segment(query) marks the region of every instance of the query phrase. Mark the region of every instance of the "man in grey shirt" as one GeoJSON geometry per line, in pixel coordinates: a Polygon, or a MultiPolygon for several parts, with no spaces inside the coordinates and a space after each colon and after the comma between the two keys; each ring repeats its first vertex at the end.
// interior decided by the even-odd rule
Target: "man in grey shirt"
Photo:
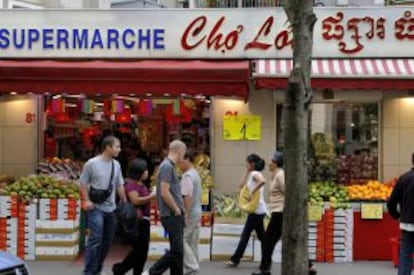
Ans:
{"type": "Polygon", "coordinates": [[[87,222],[90,233],[85,251],[85,267],[83,273],[85,275],[97,275],[101,273],[103,263],[109,251],[116,229],[116,219],[114,213],[116,208],[115,197],[116,190],[121,200],[126,201],[123,183],[124,185],[120,164],[112,158],[117,156],[121,150],[120,141],[115,137],[109,136],[104,138],[101,145],[102,153],[86,162],[79,180],[82,197],[84,201],[83,207],[86,212],[87,222]],[[94,203],[90,200],[89,193],[90,188],[101,190],[108,190],[112,184],[111,194],[101,203],[94,203]]]}
{"type": "Polygon", "coordinates": [[[184,205],[179,182],[176,172],[176,164],[179,164],[183,159],[186,150],[186,146],[182,141],[176,140],[170,143],[168,156],[160,165],[157,180],[157,187],[156,192],[158,208],[160,212],[161,222],[168,234],[170,245],[170,250],[147,271],[142,274],[158,275],[162,274],[169,268],[172,275],[183,275],[183,243],[184,215],[184,205]]]}
{"type": "Polygon", "coordinates": [[[180,165],[180,168],[184,173],[181,180],[181,188],[184,201],[186,217],[186,226],[184,230],[184,275],[190,275],[197,274],[200,268],[199,265],[198,249],[199,241],[199,226],[201,215],[201,200],[202,190],[201,179],[198,172],[194,167],[193,163],[196,154],[192,151],[187,151],[180,165]]]}

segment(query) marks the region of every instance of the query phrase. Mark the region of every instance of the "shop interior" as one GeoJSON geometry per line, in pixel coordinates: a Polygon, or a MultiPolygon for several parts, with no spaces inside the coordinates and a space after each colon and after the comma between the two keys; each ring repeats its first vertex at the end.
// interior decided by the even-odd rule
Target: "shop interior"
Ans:
{"type": "Polygon", "coordinates": [[[45,95],[44,102],[47,119],[44,135],[44,155],[47,160],[56,157],[60,159],[68,159],[83,162],[100,152],[100,142],[104,136],[112,134],[118,137],[121,141],[122,151],[118,157],[125,175],[130,161],[137,157],[145,158],[149,164],[150,174],[166,155],[169,142],[178,138],[184,141],[190,149],[200,154],[209,155],[210,145],[209,127],[210,123],[210,98],[200,95],[192,97],[184,95],[177,97],[152,97],[151,93],[143,97],[138,97],[133,94],[126,96],[113,95],[109,96],[99,95],[91,96],[63,94],[59,95],[45,95]]]}

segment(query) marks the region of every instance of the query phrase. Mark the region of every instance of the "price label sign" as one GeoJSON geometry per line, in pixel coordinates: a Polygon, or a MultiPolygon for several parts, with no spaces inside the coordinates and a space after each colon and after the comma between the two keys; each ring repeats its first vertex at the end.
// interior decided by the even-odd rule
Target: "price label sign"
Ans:
{"type": "Polygon", "coordinates": [[[242,127],[243,129],[243,122],[236,116],[225,116],[223,119],[223,136],[224,140],[241,140],[244,138],[244,134],[241,130],[242,127]]]}
{"type": "Polygon", "coordinates": [[[372,219],[370,220],[379,219],[383,219],[383,205],[379,203],[373,204],[375,203],[368,203],[364,204],[361,204],[361,218],[364,219],[372,219]]]}
{"type": "Polygon", "coordinates": [[[248,140],[261,140],[261,117],[252,115],[250,116],[244,116],[242,119],[245,126],[246,127],[245,132],[245,138],[248,140]]]}
{"type": "Polygon", "coordinates": [[[309,206],[308,207],[308,218],[310,222],[318,222],[322,220],[322,218],[323,210],[321,206],[311,205],[309,206]]]}

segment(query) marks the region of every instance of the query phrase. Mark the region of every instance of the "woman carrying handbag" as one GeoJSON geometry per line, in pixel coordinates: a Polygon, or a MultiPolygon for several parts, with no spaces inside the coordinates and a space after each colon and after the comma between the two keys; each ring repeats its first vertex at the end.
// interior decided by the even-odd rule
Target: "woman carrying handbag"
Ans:
{"type": "Polygon", "coordinates": [[[125,181],[125,188],[129,202],[134,205],[136,209],[138,222],[136,234],[130,234],[134,236],[131,240],[132,249],[122,262],[114,265],[112,269],[114,275],[125,275],[129,270],[133,269],[133,275],[141,275],[148,255],[150,236],[150,203],[155,197],[155,192],[150,192],[143,182],[148,178],[147,164],[145,160],[141,159],[136,159],[131,162],[127,175],[128,177],[125,181]]]}
{"type": "Polygon", "coordinates": [[[247,164],[246,171],[241,180],[240,187],[242,188],[240,201],[241,203],[241,208],[249,213],[237,248],[234,254],[226,264],[229,267],[237,267],[239,264],[250,238],[252,230],[255,230],[259,240],[262,241],[264,233],[264,228],[263,221],[267,211],[263,193],[264,191],[265,180],[261,172],[265,167],[265,161],[256,154],[250,154],[246,160],[247,164]]]}

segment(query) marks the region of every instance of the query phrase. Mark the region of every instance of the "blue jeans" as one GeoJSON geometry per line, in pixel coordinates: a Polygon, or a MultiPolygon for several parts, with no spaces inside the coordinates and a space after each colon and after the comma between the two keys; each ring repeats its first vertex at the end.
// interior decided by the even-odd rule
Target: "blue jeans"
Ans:
{"type": "Polygon", "coordinates": [[[113,212],[107,213],[100,210],[96,208],[86,212],[87,219],[87,223],[90,233],[86,247],[85,252],[85,262],[84,275],[97,275],[101,272],[104,261],[108,253],[115,233],[116,227],[116,220],[115,216],[113,212]]]}
{"type": "Polygon", "coordinates": [[[400,259],[398,271],[398,275],[409,275],[411,274],[412,262],[412,255],[414,252],[414,232],[410,232],[402,230],[401,232],[402,234],[402,239],[400,253],[400,259]]]}

